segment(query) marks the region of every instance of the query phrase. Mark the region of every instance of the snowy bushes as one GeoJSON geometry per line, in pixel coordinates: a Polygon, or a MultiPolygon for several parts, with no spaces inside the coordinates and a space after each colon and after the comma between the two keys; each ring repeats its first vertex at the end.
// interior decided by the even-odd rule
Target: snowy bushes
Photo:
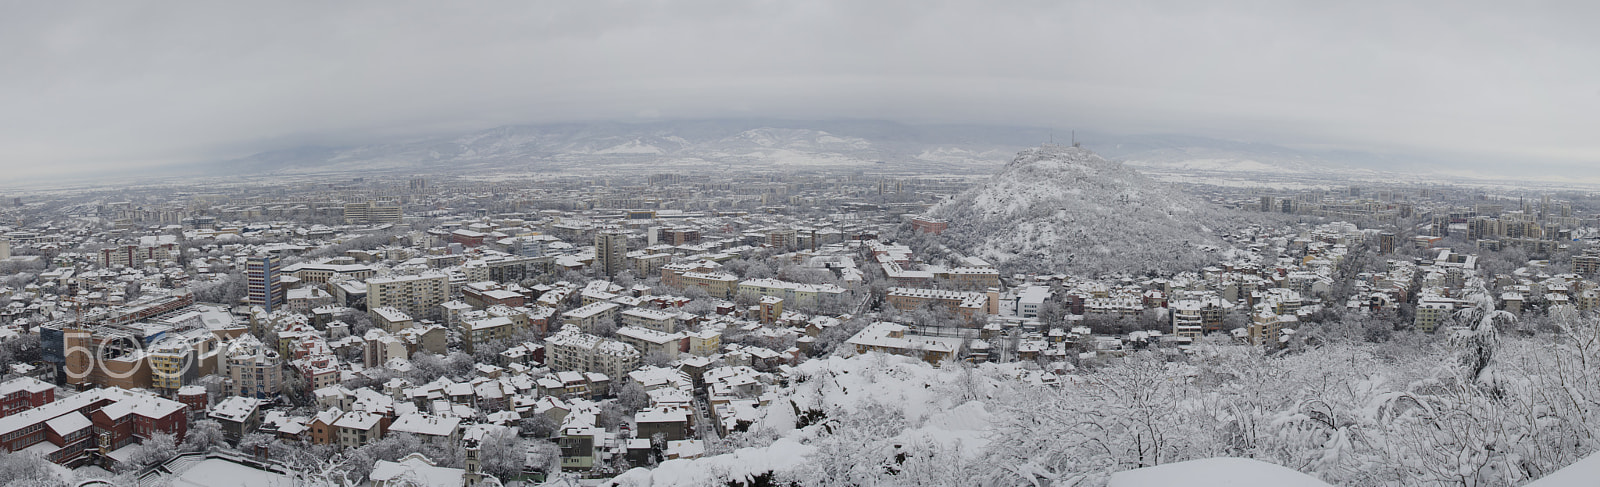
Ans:
{"type": "MultiPolygon", "coordinates": [[[[802,363],[796,383],[774,402],[752,436],[777,442],[748,444],[747,458],[768,458],[780,445],[795,448],[781,465],[741,464],[741,472],[772,472],[771,480],[802,485],[1027,485],[1101,485],[1117,471],[1211,457],[1247,457],[1305,472],[1335,485],[1518,485],[1550,473],[1600,449],[1600,379],[1593,371],[1600,362],[1600,326],[1570,317],[1560,322],[1561,333],[1530,337],[1501,336],[1479,374],[1478,348],[1472,341],[1406,340],[1406,347],[1342,341],[1298,353],[1269,357],[1246,347],[1199,345],[1194,354],[1174,362],[1154,354],[1137,354],[1091,371],[1065,376],[1055,386],[1033,385],[1039,373],[1015,364],[936,368],[909,359],[875,354],[802,363]]],[[[640,470],[622,478],[627,485],[679,485],[671,479],[640,470]]],[[[673,467],[683,472],[696,462],[727,462],[715,456],[673,467]]]]}

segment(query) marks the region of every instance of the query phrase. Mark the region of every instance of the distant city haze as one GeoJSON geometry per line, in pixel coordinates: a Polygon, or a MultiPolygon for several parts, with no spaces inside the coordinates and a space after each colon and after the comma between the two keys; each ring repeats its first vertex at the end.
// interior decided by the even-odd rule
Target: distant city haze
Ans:
{"type": "Polygon", "coordinates": [[[1415,156],[1433,164],[1507,168],[1530,162],[1594,177],[1600,149],[1592,129],[1600,126],[1600,30],[1592,28],[1600,3],[1554,2],[1533,6],[1500,2],[932,2],[820,0],[799,2],[415,2],[113,3],[13,2],[0,5],[0,165],[10,177],[60,175],[228,160],[262,152],[309,146],[343,146],[531,123],[755,118],[809,120],[870,119],[915,124],[993,124],[1128,134],[1182,134],[1312,149],[1364,151],[1415,156]]]}

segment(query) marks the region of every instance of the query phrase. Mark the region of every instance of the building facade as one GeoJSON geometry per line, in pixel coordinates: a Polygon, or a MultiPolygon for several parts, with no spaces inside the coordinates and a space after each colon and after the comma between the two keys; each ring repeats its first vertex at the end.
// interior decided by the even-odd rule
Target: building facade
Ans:
{"type": "Polygon", "coordinates": [[[450,299],[450,284],[448,274],[435,272],[418,275],[374,278],[367,281],[367,297],[369,309],[388,307],[397,308],[415,319],[438,319],[438,306],[450,299]]]}
{"type": "Polygon", "coordinates": [[[287,300],[287,291],[280,282],[282,271],[281,261],[277,258],[272,256],[258,256],[249,258],[246,265],[247,291],[247,302],[252,305],[261,306],[268,312],[272,312],[274,308],[283,306],[287,300]]]}
{"type": "Polygon", "coordinates": [[[617,232],[599,232],[595,238],[595,267],[599,274],[612,278],[627,268],[627,236],[617,232]]]}

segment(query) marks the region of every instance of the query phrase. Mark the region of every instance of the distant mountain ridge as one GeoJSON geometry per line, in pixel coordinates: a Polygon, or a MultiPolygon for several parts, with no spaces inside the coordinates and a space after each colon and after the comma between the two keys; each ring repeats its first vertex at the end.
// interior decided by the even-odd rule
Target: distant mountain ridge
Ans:
{"type": "Polygon", "coordinates": [[[1047,145],[1023,150],[992,179],[930,209],[929,215],[951,222],[940,238],[953,248],[1001,263],[1002,267],[1012,271],[1098,273],[1162,271],[1194,269],[1216,260],[1210,254],[1224,247],[1207,223],[1227,223],[1230,217],[1222,210],[1142,174],[1127,165],[1108,161],[1091,151],[1075,147],[1047,145]]]}
{"type": "Polygon", "coordinates": [[[745,165],[752,167],[878,167],[884,165],[933,170],[986,171],[1004,162],[1006,155],[1049,135],[1046,130],[1033,128],[948,125],[925,126],[876,121],[803,122],[776,120],[734,120],[726,121],[679,121],[636,123],[604,122],[507,126],[460,135],[423,137],[396,142],[344,147],[309,147],[266,152],[222,163],[223,171],[258,173],[384,169],[415,170],[502,167],[525,167],[537,170],[557,170],[588,165],[639,165],[641,158],[662,159],[672,164],[745,165]]]}
{"type": "MultiPolygon", "coordinates": [[[[310,146],[270,151],[217,163],[188,165],[189,170],[225,174],[309,173],[390,170],[413,172],[496,170],[560,171],[605,166],[740,167],[759,170],[834,168],[976,173],[992,172],[1018,151],[1054,139],[1066,139],[1065,134],[1047,128],[961,124],[923,125],[874,120],[801,121],[797,120],[751,119],[559,123],[505,126],[465,133],[404,138],[383,142],[343,146],[310,146]]],[[[1078,131],[1077,140],[1109,159],[1164,173],[1250,173],[1294,176],[1343,175],[1352,170],[1368,172],[1418,168],[1419,162],[1401,157],[1350,151],[1292,149],[1275,145],[1169,134],[1117,135],[1078,131]]]]}

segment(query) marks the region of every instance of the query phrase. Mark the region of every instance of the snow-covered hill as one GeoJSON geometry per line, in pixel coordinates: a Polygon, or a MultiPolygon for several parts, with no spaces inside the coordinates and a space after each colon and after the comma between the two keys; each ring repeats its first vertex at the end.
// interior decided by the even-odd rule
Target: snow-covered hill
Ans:
{"type": "Polygon", "coordinates": [[[1214,260],[1206,255],[1222,245],[1207,224],[1228,224],[1224,211],[1141,174],[1124,164],[1107,161],[1087,149],[1048,145],[1023,151],[988,181],[931,209],[930,216],[950,220],[950,227],[941,237],[952,247],[999,262],[1015,270],[1086,272],[1136,272],[1192,268],[1214,260]]]}

